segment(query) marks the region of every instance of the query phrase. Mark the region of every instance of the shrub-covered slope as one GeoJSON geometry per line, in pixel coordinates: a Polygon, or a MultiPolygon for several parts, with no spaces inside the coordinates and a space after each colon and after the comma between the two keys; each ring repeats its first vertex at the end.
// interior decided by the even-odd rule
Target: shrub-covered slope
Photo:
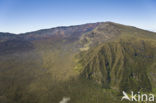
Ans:
{"type": "MultiPolygon", "coordinates": [[[[86,53],[84,53],[82,59],[80,59],[79,65],[81,65],[81,75],[86,78],[95,81],[103,87],[106,88],[111,88],[120,90],[131,91],[131,90],[138,91],[138,90],[145,91],[151,91],[152,89],[152,80],[150,80],[149,73],[154,73],[154,72],[149,70],[151,70],[151,65],[153,65],[156,61],[156,43],[155,41],[151,42],[150,40],[138,39],[136,38],[135,40],[132,38],[127,37],[126,39],[124,38],[112,42],[108,42],[100,45],[97,47],[92,49],[86,53]]],[[[151,77],[154,78],[156,77],[151,77]]]]}
{"type": "Polygon", "coordinates": [[[52,29],[48,29],[17,35],[10,34],[6,35],[2,32],[0,35],[0,103],[59,103],[63,97],[69,97],[71,98],[70,102],[77,103],[120,103],[120,97],[117,96],[114,90],[123,90],[128,91],[132,89],[137,90],[152,91],[156,86],[156,64],[155,59],[156,37],[156,33],[151,32],[143,30],[133,27],[109,22],[103,23],[96,23],[76,26],[66,27],[60,27],[52,29]],[[83,78],[79,78],[80,75],[83,78]]]}

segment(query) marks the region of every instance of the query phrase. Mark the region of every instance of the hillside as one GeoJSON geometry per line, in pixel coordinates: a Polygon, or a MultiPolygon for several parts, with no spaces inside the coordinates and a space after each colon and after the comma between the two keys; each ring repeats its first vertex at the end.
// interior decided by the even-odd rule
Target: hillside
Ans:
{"type": "Polygon", "coordinates": [[[59,27],[31,32],[17,35],[11,34],[0,33],[0,103],[58,103],[64,97],[70,97],[72,103],[100,103],[104,101],[107,103],[120,103],[120,96],[119,94],[121,90],[129,91],[133,89],[135,91],[139,90],[144,92],[155,92],[156,84],[155,76],[156,72],[155,68],[156,66],[156,33],[143,30],[135,27],[109,22],[101,22],[99,23],[93,23],[67,27],[59,27]]]}
{"type": "MultiPolygon", "coordinates": [[[[151,67],[156,61],[156,54],[155,56],[156,50],[156,41],[147,40],[141,39],[137,39],[133,40],[132,38],[127,38],[129,39],[121,39],[117,41],[110,42],[102,44],[98,47],[94,48],[84,55],[83,54],[83,59],[80,60],[81,65],[82,64],[81,68],[82,72],[81,75],[86,78],[90,80],[94,80],[95,81],[103,87],[106,88],[110,88],[127,91],[152,91],[152,87],[154,88],[156,87],[154,85],[152,86],[152,83],[155,84],[155,81],[151,80],[150,81],[150,77],[154,78],[155,77],[150,74],[155,74],[155,72],[150,70],[153,68],[151,67]]],[[[155,68],[154,66],[153,69],[155,68]]]]}

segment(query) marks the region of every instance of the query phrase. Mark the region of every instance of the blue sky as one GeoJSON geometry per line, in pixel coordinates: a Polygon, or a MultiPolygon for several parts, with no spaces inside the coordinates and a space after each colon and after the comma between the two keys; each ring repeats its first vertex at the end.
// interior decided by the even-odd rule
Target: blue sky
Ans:
{"type": "Polygon", "coordinates": [[[56,27],[57,26],[65,26],[81,24],[87,23],[100,22],[110,21],[133,26],[139,27],[144,29],[156,31],[156,0],[0,0],[0,32],[22,33],[36,30],[40,29],[56,27]]]}

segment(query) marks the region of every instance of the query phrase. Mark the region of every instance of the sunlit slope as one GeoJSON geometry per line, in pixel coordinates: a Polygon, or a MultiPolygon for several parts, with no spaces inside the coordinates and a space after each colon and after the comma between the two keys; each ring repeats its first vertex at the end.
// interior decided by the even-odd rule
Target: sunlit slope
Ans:
{"type": "Polygon", "coordinates": [[[96,23],[85,25],[66,27],[60,27],[58,28],[41,30],[34,32],[27,33],[19,35],[14,35],[10,34],[7,36],[2,35],[0,39],[0,88],[1,86],[0,95],[0,102],[5,103],[58,103],[64,96],[71,97],[71,102],[78,103],[100,103],[104,101],[107,103],[120,103],[120,98],[116,94],[116,90],[118,91],[123,90],[128,91],[132,89],[137,90],[152,91],[156,86],[155,74],[156,74],[155,50],[156,46],[156,33],[151,32],[143,30],[134,27],[108,22],[100,23],[96,23]]]}
{"type": "Polygon", "coordinates": [[[82,76],[90,80],[94,80],[95,81],[103,87],[106,88],[111,88],[121,90],[129,91],[134,90],[151,91],[153,86],[154,88],[156,83],[154,80],[155,76],[154,75],[152,75],[156,73],[154,69],[155,67],[154,65],[156,61],[156,40],[152,39],[145,39],[138,36],[132,36],[133,34],[131,36],[127,35],[126,37],[123,33],[124,36],[122,36],[116,40],[107,42],[101,44],[97,47],[93,48],[87,52],[81,54],[81,58],[78,65],[79,65],[81,73],[82,76]]]}

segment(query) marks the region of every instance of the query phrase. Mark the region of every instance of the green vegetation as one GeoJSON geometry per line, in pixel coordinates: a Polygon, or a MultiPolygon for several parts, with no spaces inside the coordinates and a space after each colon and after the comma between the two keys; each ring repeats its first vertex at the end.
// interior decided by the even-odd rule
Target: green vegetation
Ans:
{"type": "Polygon", "coordinates": [[[83,66],[83,70],[81,75],[89,79],[93,79],[94,80],[98,83],[102,85],[102,87],[109,88],[118,88],[122,90],[120,91],[132,91],[130,90],[136,91],[140,90],[151,91],[152,89],[151,84],[149,78],[147,74],[148,69],[150,69],[150,66],[154,63],[156,59],[155,58],[156,48],[151,47],[150,42],[142,40],[134,40],[131,42],[132,40],[126,40],[120,39],[119,41],[113,42],[105,43],[95,48],[85,55],[81,61],[83,66]]]}
{"type": "MultiPolygon", "coordinates": [[[[121,91],[132,91],[150,92],[155,93],[156,81],[156,33],[143,30],[137,28],[109,22],[104,23],[98,23],[67,27],[63,27],[38,31],[19,35],[18,36],[9,34],[4,37],[4,35],[0,36],[0,103],[59,103],[63,97],[70,97],[71,99],[68,103],[121,103],[121,91]]],[[[123,101],[122,103],[127,103],[127,101],[123,101]]]]}

